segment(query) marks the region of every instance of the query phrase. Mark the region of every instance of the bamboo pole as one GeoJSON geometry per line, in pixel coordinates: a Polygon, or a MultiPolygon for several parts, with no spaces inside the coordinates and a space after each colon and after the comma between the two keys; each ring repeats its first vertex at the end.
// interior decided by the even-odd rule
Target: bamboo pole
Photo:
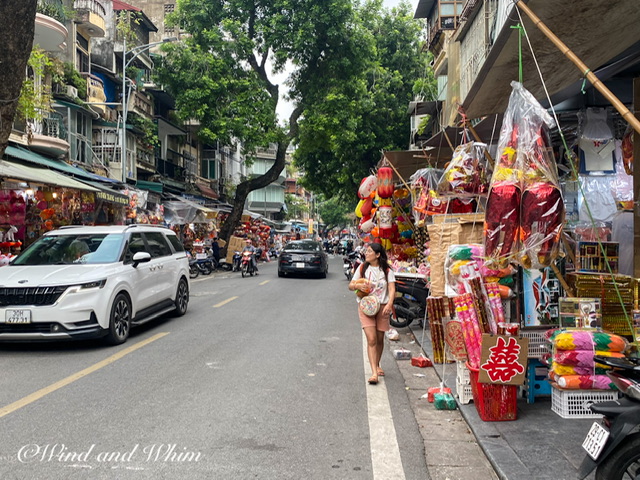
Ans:
{"type": "Polygon", "coordinates": [[[598,78],[558,37],[544,24],[522,0],[516,0],[516,6],[526,13],[537,28],[571,61],[577,66],[584,75],[593,85],[614,107],[631,126],[640,134],[640,122],[633,114],[598,78]]]}

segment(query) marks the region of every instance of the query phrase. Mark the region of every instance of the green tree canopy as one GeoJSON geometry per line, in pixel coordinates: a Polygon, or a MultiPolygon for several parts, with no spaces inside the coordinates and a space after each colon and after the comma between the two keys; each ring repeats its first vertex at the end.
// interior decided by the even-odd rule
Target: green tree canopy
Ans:
{"type": "Polygon", "coordinates": [[[353,198],[361,179],[370,173],[380,159],[382,150],[407,149],[410,138],[410,126],[406,108],[415,95],[432,96],[435,92],[435,80],[428,64],[428,54],[421,51],[421,24],[413,19],[409,4],[405,3],[391,10],[382,9],[380,1],[372,0],[365,3],[357,12],[361,24],[368,35],[370,54],[366,68],[356,73],[349,83],[334,83],[321,103],[317,101],[307,109],[300,123],[300,133],[294,162],[306,173],[301,183],[309,190],[323,193],[327,196],[340,195],[344,198],[353,198]]]}
{"type": "Polygon", "coordinates": [[[362,5],[353,0],[178,0],[175,14],[169,20],[190,34],[182,43],[165,45],[167,56],[157,71],[159,80],[175,98],[178,111],[183,120],[194,119],[200,122],[201,136],[205,141],[229,143],[239,139],[250,158],[257,148],[277,144],[276,163],[263,175],[250,178],[237,185],[233,211],[220,235],[228,239],[239,220],[248,194],[275,181],[284,167],[286,148],[294,141],[300,150],[299,161],[306,169],[308,185],[314,190],[332,191],[331,184],[353,185],[362,171],[366,172],[381,148],[396,146],[399,138],[409,139],[406,116],[396,126],[397,112],[405,110],[411,95],[404,93],[405,75],[415,75],[418,27],[409,21],[408,4],[398,10],[402,22],[389,12],[381,16],[381,0],[371,0],[362,5]],[[285,126],[278,124],[276,109],[281,91],[285,86],[295,107],[285,126]],[[292,70],[284,86],[273,83],[270,69],[275,73],[292,70]],[[383,66],[383,60],[395,58],[389,67],[383,66]],[[358,158],[368,160],[368,165],[358,165],[358,158]],[[314,180],[318,174],[328,178],[314,180]]]}
{"type": "Polygon", "coordinates": [[[318,206],[318,210],[327,231],[337,227],[343,227],[351,224],[351,220],[349,218],[349,214],[352,214],[352,206],[347,202],[341,201],[337,196],[329,199],[319,201],[318,206]]]}
{"type": "Polygon", "coordinates": [[[297,135],[298,121],[307,105],[325,97],[328,86],[342,82],[349,83],[353,73],[361,71],[369,56],[369,44],[362,39],[368,36],[360,22],[355,21],[355,13],[350,0],[332,0],[328,2],[313,0],[179,0],[172,21],[191,34],[183,43],[165,46],[168,55],[158,71],[159,79],[176,99],[177,108],[183,119],[192,118],[200,122],[203,140],[229,143],[239,138],[248,154],[273,142],[278,146],[275,163],[265,174],[242,182],[237,186],[233,210],[221,234],[224,238],[228,238],[239,221],[246,198],[251,191],[264,187],[276,180],[284,167],[286,148],[297,135]],[[295,68],[286,85],[295,107],[285,127],[278,125],[276,111],[281,87],[270,80],[269,61],[275,72],[283,71],[288,62],[295,68]]]}

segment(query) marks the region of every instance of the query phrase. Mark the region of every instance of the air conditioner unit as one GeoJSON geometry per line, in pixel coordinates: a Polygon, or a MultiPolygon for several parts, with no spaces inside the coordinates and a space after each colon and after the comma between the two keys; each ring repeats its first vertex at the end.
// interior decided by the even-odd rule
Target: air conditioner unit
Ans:
{"type": "Polygon", "coordinates": [[[71,97],[76,98],[78,95],[78,91],[76,87],[70,85],[66,85],[66,94],[71,97]]]}

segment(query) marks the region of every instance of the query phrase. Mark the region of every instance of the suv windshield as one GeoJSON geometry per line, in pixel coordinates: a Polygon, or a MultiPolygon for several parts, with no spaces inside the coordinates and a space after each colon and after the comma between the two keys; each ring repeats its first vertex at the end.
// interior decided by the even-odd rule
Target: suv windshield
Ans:
{"type": "Polygon", "coordinates": [[[117,262],[120,257],[124,237],[123,233],[113,234],[102,233],[90,234],[70,234],[45,236],[40,238],[13,261],[10,265],[50,265],[73,264],[89,264],[112,263],[117,262]]]}

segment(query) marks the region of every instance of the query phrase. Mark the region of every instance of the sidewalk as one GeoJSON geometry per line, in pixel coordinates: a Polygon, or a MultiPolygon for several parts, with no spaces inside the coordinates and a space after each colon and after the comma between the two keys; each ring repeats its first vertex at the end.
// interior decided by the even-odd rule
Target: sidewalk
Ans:
{"type": "MultiPolygon", "coordinates": [[[[572,480],[577,478],[577,470],[585,455],[581,444],[594,419],[563,419],[551,410],[551,397],[537,397],[534,404],[528,404],[524,398],[518,398],[517,420],[504,422],[485,422],[480,419],[473,402],[466,405],[458,405],[460,413],[471,430],[475,439],[500,479],[517,480],[572,480]]],[[[398,361],[402,371],[409,370],[409,379],[416,373],[423,373],[427,375],[427,386],[437,386],[440,380],[432,381],[431,371],[441,378],[444,369],[444,382],[455,394],[456,376],[456,364],[443,365],[435,364],[433,368],[420,369],[412,366],[406,361],[398,361]]],[[[417,343],[410,348],[415,356],[420,350],[419,343],[422,336],[422,329],[416,324],[399,331],[401,338],[401,342],[389,342],[391,351],[395,345],[408,343],[406,339],[414,336],[417,343]]],[[[433,479],[446,478],[472,478],[479,480],[494,478],[476,471],[465,477],[456,475],[442,477],[436,472],[432,473],[433,479]]],[[[457,445],[448,442],[448,457],[459,457],[468,454],[457,445]]],[[[451,423],[450,412],[434,410],[436,420],[443,424],[451,423]]],[[[428,329],[424,336],[423,348],[429,358],[432,358],[432,348],[428,329]]],[[[425,446],[434,438],[425,436],[425,446]]],[[[427,451],[427,464],[432,465],[427,451]]]]}

